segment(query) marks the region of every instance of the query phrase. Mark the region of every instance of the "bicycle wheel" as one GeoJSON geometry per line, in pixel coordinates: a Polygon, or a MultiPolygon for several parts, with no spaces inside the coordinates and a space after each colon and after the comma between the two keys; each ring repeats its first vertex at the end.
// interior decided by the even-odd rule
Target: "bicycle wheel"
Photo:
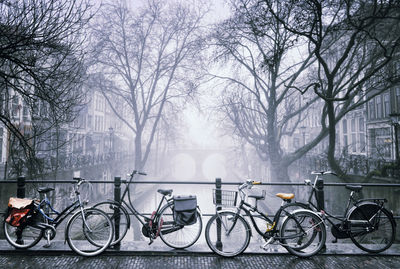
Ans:
{"type": "Polygon", "coordinates": [[[171,203],[166,205],[161,209],[157,219],[158,221],[157,226],[159,233],[160,237],[165,244],[172,248],[179,249],[183,249],[191,246],[197,241],[201,234],[202,228],[202,220],[200,212],[198,211],[196,224],[182,226],[175,223],[173,215],[173,203],[171,203]]]}
{"type": "Polygon", "coordinates": [[[241,216],[229,211],[224,211],[218,213],[211,217],[206,226],[205,235],[207,244],[213,252],[221,256],[227,257],[231,257],[236,256],[240,254],[245,251],[248,246],[250,241],[251,231],[250,227],[246,220],[241,216]]]}
{"type": "Polygon", "coordinates": [[[93,207],[101,210],[107,214],[111,219],[113,223],[114,227],[114,236],[113,240],[109,246],[112,246],[118,243],[125,237],[130,226],[130,219],[128,211],[120,204],[116,202],[110,201],[107,201],[96,204],[93,207]],[[117,222],[120,225],[116,225],[117,222]]]}
{"type": "Polygon", "coordinates": [[[292,254],[302,257],[309,257],[318,253],[325,244],[326,238],[326,228],[323,221],[316,213],[306,210],[299,210],[294,212],[283,221],[280,232],[282,245],[292,254]]]}
{"type": "Polygon", "coordinates": [[[114,227],[110,218],[102,211],[98,209],[90,208],[88,209],[84,209],[83,212],[79,211],[74,214],[69,221],[66,228],[66,238],[70,248],[80,255],[85,256],[94,256],[103,252],[110,244],[114,236],[114,227]]]}
{"type": "Polygon", "coordinates": [[[31,226],[27,226],[22,228],[18,227],[11,226],[11,225],[4,221],[3,225],[5,237],[8,242],[9,243],[16,248],[21,249],[26,249],[32,247],[38,243],[41,239],[43,235],[43,230],[37,227],[31,226]]]}
{"type": "Polygon", "coordinates": [[[375,204],[365,204],[352,212],[349,217],[350,238],[356,246],[365,251],[372,253],[379,253],[389,248],[394,242],[396,230],[395,226],[395,222],[392,216],[385,208],[381,208],[375,204]],[[370,222],[366,221],[367,218],[370,222]]]}

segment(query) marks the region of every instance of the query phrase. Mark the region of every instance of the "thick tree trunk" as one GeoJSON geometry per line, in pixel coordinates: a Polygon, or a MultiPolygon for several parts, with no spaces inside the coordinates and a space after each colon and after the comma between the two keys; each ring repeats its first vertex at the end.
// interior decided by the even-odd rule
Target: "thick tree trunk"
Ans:
{"type": "Polygon", "coordinates": [[[328,163],[330,167],[334,172],[340,176],[342,176],[345,174],[338,163],[337,162],[335,157],[336,141],[336,130],[335,126],[336,124],[336,120],[334,108],[334,103],[331,101],[327,101],[328,120],[329,122],[329,142],[327,155],[328,161],[328,163]]]}
{"type": "Polygon", "coordinates": [[[270,163],[271,170],[270,168],[271,173],[270,174],[271,178],[271,182],[290,182],[289,176],[288,173],[288,167],[285,162],[283,162],[281,158],[276,155],[271,155],[276,157],[271,158],[270,163]]]}

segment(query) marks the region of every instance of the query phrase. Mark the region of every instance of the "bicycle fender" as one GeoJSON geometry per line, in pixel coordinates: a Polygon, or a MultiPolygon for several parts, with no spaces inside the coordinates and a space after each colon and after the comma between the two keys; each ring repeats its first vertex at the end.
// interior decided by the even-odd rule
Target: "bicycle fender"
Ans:
{"type": "MultiPolygon", "coordinates": [[[[321,217],[320,213],[318,213],[308,209],[297,209],[292,212],[290,212],[290,214],[294,214],[301,211],[302,212],[306,211],[310,213],[315,216],[322,221],[325,226],[326,226],[324,219],[321,217]]],[[[281,223],[284,223],[288,217],[291,217],[289,216],[285,216],[281,223]]]]}
{"type": "MultiPolygon", "coordinates": [[[[96,204],[91,207],[91,208],[95,208],[95,206],[97,206],[99,204],[106,202],[112,203],[121,208],[121,210],[129,216],[130,216],[128,211],[125,207],[122,202],[120,203],[115,200],[111,199],[107,199],[106,201],[103,201],[96,204]]],[[[129,218],[127,220],[127,228],[129,231],[131,222],[130,217],[129,218]]]]}
{"type": "Polygon", "coordinates": [[[67,241],[67,229],[71,221],[75,215],[80,214],[81,214],[81,211],[79,210],[73,214],[68,220],[65,227],[64,232],[64,245],[67,241]]]}
{"type": "MultiPolygon", "coordinates": [[[[247,228],[250,232],[250,236],[252,236],[252,230],[250,224],[248,222],[242,215],[238,214],[238,218],[242,218],[243,219],[247,226],[247,228]]],[[[221,210],[217,210],[216,214],[218,215],[224,212],[228,212],[230,213],[237,214],[237,212],[233,210],[225,209],[221,210]]]]}
{"type": "MultiPolygon", "coordinates": [[[[377,204],[375,202],[369,201],[364,200],[364,201],[357,202],[356,204],[358,207],[355,206],[351,207],[346,215],[346,219],[348,220],[353,212],[359,208],[361,208],[367,206],[374,206],[378,208],[381,208],[382,211],[386,211],[390,217],[391,216],[394,220],[394,216],[392,211],[387,209],[383,207],[382,208],[377,204]]],[[[395,227],[397,227],[397,223],[398,222],[394,221],[395,225],[395,227]]]]}

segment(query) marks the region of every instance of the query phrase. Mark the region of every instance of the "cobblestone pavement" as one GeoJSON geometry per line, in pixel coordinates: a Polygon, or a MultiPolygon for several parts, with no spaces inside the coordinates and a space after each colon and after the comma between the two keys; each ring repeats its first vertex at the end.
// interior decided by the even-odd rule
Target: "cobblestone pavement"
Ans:
{"type": "Polygon", "coordinates": [[[89,269],[93,268],[100,269],[105,268],[109,269],[120,268],[147,268],[151,269],[158,268],[197,268],[218,268],[229,269],[238,268],[242,269],[247,268],[255,269],[260,268],[294,268],[298,269],[329,268],[338,268],[355,269],[357,268],[370,269],[400,268],[400,256],[344,255],[319,255],[306,259],[301,259],[291,255],[243,255],[233,258],[224,258],[213,255],[200,254],[178,255],[131,255],[127,256],[117,255],[103,255],[96,257],[88,258],[71,255],[22,255],[18,254],[14,255],[9,255],[0,254],[0,268],[11,268],[15,269],[24,268],[41,269],[70,268],[89,269]]]}

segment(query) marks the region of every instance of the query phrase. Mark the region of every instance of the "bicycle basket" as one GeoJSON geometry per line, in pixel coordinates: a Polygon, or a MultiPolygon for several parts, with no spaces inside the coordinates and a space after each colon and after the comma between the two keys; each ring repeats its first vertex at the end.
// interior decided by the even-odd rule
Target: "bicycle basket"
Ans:
{"type": "Polygon", "coordinates": [[[229,206],[234,207],[236,204],[238,193],[237,191],[223,190],[219,190],[213,189],[213,203],[216,205],[229,206]]]}

